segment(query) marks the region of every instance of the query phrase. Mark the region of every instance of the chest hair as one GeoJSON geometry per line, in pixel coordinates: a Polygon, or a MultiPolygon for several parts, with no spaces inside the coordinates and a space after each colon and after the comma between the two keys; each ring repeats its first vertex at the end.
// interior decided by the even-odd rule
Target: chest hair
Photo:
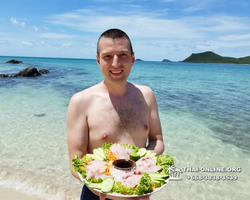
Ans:
{"type": "Polygon", "coordinates": [[[124,132],[124,131],[128,131],[131,133],[135,131],[137,129],[144,126],[147,122],[147,118],[148,108],[146,102],[142,99],[137,99],[132,97],[126,100],[112,99],[112,103],[110,109],[111,113],[110,117],[114,118],[113,121],[118,130],[124,132]]]}

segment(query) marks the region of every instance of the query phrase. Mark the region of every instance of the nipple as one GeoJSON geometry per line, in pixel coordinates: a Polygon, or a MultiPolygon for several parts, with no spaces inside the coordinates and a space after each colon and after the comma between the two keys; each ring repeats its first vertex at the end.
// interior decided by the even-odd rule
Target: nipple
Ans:
{"type": "Polygon", "coordinates": [[[108,134],[107,133],[103,133],[101,137],[102,140],[103,138],[103,140],[107,138],[108,136],[108,134]]]}
{"type": "Polygon", "coordinates": [[[148,130],[148,126],[146,125],[144,125],[144,129],[147,130],[148,130]]]}

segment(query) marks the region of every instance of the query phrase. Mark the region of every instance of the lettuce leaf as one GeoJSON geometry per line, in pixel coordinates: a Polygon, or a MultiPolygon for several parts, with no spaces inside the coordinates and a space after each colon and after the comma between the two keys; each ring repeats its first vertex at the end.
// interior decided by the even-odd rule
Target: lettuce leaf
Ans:
{"type": "Polygon", "coordinates": [[[113,144],[114,143],[103,143],[102,146],[102,150],[103,148],[104,152],[108,151],[109,149],[113,144]]]}
{"type": "Polygon", "coordinates": [[[130,149],[134,152],[138,152],[139,148],[133,145],[125,144],[123,144],[123,147],[126,148],[130,149]]]}
{"type": "Polygon", "coordinates": [[[141,179],[138,185],[136,186],[135,190],[135,194],[138,195],[142,195],[147,193],[151,193],[153,190],[153,185],[151,184],[151,180],[150,176],[146,173],[143,173],[144,176],[141,179]]]}
{"type": "Polygon", "coordinates": [[[102,183],[104,181],[100,178],[96,179],[97,178],[91,178],[93,179],[89,179],[88,182],[93,183],[102,183]]]}
{"type": "Polygon", "coordinates": [[[163,154],[165,155],[161,155],[157,156],[157,160],[156,164],[162,167],[162,171],[161,169],[160,173],[165,174],[167,174],[167,170],[170,166],[174,165],[174,159],[167,154],[163,154]]]}
{"type": "Polygon", "coordinates": [[[123,185],[119,182],[115,182],[114,186],[113,187],[113,192],[119,193],[125,195],[132,195],[134,192],[132,187],[128,187],[124,185],[123,185]]]}
{"type": "Polygon", "coordinates": [[[77,172],[81,174],[84,179],[86,178],[86,167],[88,163],[89,162],[93,159],[86,156],[86,155],[81,158],[83,159],[79,159],[77,154],[73,157],[72,162],[72,168],[77,172]]]}

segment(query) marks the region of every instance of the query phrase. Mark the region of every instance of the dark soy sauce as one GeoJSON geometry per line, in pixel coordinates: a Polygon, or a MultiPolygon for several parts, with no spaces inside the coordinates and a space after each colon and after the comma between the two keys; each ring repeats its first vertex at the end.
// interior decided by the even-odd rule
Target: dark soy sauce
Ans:
{"type": "Polygon", "coordinates": [[[128,162],[124,161],[126,162],[121,162],[116,164],[117,167],[122,168],[128,168],[132,167],[132,164],[129,162],[128,162]]]}
{"type": "Polygon", "coordinates": [[[135,162],[131,160],[125,159],[120,159],[113,162],[114,167],[118,168],[122,170],[123,169],[131,169],[135,166],[135,162]]]}

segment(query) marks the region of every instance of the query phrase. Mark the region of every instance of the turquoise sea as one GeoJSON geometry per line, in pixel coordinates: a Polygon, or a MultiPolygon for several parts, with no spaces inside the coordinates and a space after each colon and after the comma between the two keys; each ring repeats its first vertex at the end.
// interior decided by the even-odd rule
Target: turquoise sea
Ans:
{"type": "MultiPolygon", "coordinates": [[[[250,65],[206,64],[172,62],[174,63],[140,61],[136,61],[128,81],[138,84],[147,85],[153,89],[158,103],[165,144],[165,152],[174,158],[176,167],[183,171],[180,175],[181,181],[170,181],[165,188],[152,195],[151,200],[223,200],[227,199],[247,200],[250,196],[250,172],[249,168],[250,164],[250,65]],[[197,176],[204,178],[214,176],[221,177],[221,180],[194,180],[197,176]],[[214,167],[229,170],[226,172],[211,172],[214,167]],[[237,180],[222,180],[223,177],[237,177],[237,180]],[[210,171],[200,172],[205,168],[210,171]],[[194,168],[199,171],[186,170],[194,168]],[[232,170],[237,167],[237,172],[232,170]]],[[[68,103],[72,95],[103,80],[101,72],[98,67],[95,60],[83,59],[41,58],[19,57],[0,57],[0,74],[14,74],[31,65],[39,69],[47,68],[50,72],[39,77],[29,78],[22,77],[14,78],[0,78],[0,185],[18,190],[50,200],[74,200],[79,199],[82,183],[72,177],[69,170],[65,120],[68,103]],[[23,64],[5,64],[10,59],[22,60],[23,64]]]]}

